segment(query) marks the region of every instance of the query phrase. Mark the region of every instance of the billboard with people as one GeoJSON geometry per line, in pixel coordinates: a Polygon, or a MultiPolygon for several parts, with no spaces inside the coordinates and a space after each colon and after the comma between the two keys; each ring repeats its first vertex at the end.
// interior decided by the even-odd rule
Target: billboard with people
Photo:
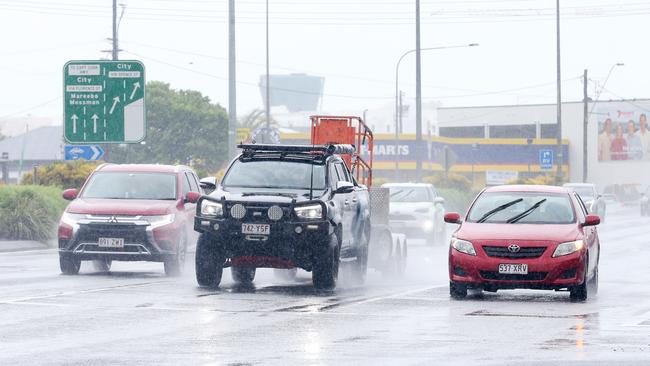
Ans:
{"type": "Polygon", "coordinates": [[[601,109],[597,115],[598,125],[598,161],[650,161],[650,130],[648,129],[647,110],[640,108],[631,105],[629,108],[623,109],[618,108],[614,109],[601,109]]]}

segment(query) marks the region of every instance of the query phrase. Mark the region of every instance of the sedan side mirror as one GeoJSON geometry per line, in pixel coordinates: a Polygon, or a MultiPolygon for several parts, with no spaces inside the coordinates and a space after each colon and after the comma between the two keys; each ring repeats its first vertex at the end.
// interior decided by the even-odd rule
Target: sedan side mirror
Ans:
{"type": "Polygon", "coordinates": [[[77,198],[78,192],[78,190],[73,188],[74,189],[68,189],[64,190],[62,195],[65,200],[71,201],[77,198]]]}
{"type": "Polygon", "coordinates": [[[447,223],[456,224],[460,224],[461,222],[460,214],[459,213],[451,212],[450,213],[446,213],[444,216],[444,221],[447,223]]]}
{"type": "Polygon", "coordinates": [[[595,226],[600,224],[600,217],[597,215],[587,215],[585,219],[585,222],[581,225],[584,227],[591,226],[595,226]]]}
{"type": "Polygon", "coordinates": [[[336,188],[335,193],[349,193],[353,191],[354,187],[354,186],[351,182],[343,181],[338,181],[336,185],[336,188]]]}
{"type": "Polygon", "coordinates": [[[197,203],[200,198],[201,198],[201,194],[199,192],[189,191],[191,192],[187,192],[185,197],[184,200],[185,203],[197,203]]]}
{"type": "Polygon", "coordinates": [[[435,196],[434,203],[437,204],[444,204],[445,200],[445,199],[439,196],[437,196],[436,198],[435,196]]]}
{"type": "Polygon", "coordinates": [[[206,178],[202,178],[199,182],[200,187],[207,193],[209,193],[215,190],[217,185],[217,181],[216,177],[204,177],[206,178]]]}

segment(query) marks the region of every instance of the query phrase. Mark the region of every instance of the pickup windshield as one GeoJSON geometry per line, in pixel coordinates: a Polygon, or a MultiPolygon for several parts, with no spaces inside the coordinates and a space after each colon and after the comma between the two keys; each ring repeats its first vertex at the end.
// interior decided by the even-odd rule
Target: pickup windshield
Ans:
{"type": "Polygon", "coordinates": [[[263,160],[243,161],[239,160],[234,162],[221,183],[223,187],[256,188],[302,189],[310,189],[312,178],[312,167],[313,169],[313,189],[318,190],[323,190],[326,188],[325,179],[325,170],[324,165],[305,162],[288,161],[278,160],[263,160]]]}
{"type": "Polygon", "coordinates": [[[176,175],[164,173],[144,173],[109,172],[105,173],[94,173],[90,180],[84,189],[82,196],[84,198],[123,199],[162,200],[175,200],[177,196],[176,193],[176,175]]]}

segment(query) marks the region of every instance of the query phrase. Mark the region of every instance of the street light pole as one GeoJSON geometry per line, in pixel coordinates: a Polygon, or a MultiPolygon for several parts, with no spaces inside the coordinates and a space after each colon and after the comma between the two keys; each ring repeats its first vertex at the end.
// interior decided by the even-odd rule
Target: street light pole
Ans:
{"type": "Polygon", "coordinates": [[[236,109],[236,58],[235,35],[235,0],[229,0],[229,79],[228,77],[229,82],[228,86],[229,90],[229,102],[228,111],[229,115],[228,146],[229,158],[234,156],[235,152],[234,147],[236,143],[237,114],[236,109]]]}
{"type": "Polygon", "coordinates": [[[266,123],[266,127],[269,128],[270,126],[270,87],[269,64],[269,2],[270,1],[266,0],[266,99],[265,103],[266,123]]]}
{"type": "MultiPolygon", "coordinates": [[[[413,49],[405,52],[398,58],[395,69],[395,112],[394,116],[395,120],[395,148],[396,154],[399,149],[399,123],[401,111],[399,108],[399,71],[400,65],[403,59],[408,55],[417,51],[417,49],[413,49]]],[[[459,45],[443,46],[420,48],[420,51],[425,51],[445,49],[460,48],[480,46],[478,43],[471,43],[469,44],[459,45]]],[[[395,160],[395,177],[398,178],[399,162],[398,155],[396,155],[395,160]]]]}
{"type": "Polygon", "coordinates": [[[560,40],[560,1],[556,0],[556,48],[557,88],[557,131],[556,135],[557,155],[557,164],[556,179],[558,184],[562,183],[563,177],[562,165],[563,165],[562,127],[561,112],[561,73],[560,40]]]}
{"type": "Polygon", "coordinates": [[[416,143],[415,147],[416,159],[416,180],[419,181],[422,176],[422,151],[421,147],[422,135],[422,121],[421,88],[421,60],[420,37],[420,0],[416,0],[416,98],[416,143]]]}

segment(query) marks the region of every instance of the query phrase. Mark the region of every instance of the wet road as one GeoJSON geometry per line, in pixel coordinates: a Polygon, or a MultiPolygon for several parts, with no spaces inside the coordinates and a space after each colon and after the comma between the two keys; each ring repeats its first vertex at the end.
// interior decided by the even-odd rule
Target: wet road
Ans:
{"type": "Polygon", "coordinates": [[[110,274],[94,273],[89,264],[84,264],[80,276],[60,276],[56,251],[41,251],[0,254],[0,365],[234,365],[257,364],[429,364],[552,365],[559,364],[650,365],[650,220],[630,212],[610,217],[600,228],[602,246],[599,295],[585,303],[570,303],[567,293],[516,290],[470,296],[462,301],[449,300],[446,267],[446,247],[410,246],[408,271],[403,278],[388,278],[371,271],[364,287],[341,286],[331,293],[314,293],[307,273],[300,273],[297,284],[275,279],[270,270],[259,270],[254,289],[235,288],[227,270],[222,290],[212,291],[198,289],[190,262],[183,278],[169,279],[164,276],[161,263],[115,263],[110,274]]]}

